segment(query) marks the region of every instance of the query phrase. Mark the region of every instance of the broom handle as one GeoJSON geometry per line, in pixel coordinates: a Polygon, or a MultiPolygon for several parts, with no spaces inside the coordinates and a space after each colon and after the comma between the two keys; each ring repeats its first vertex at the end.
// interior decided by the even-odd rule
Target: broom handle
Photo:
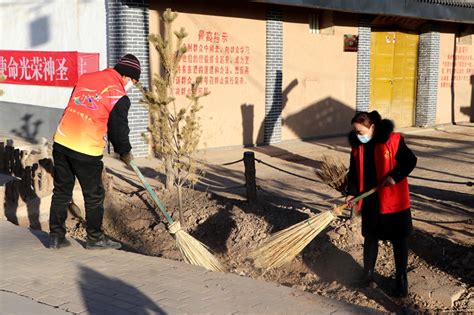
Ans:
{"type": "MultiPolygon", "coordinates": [[[[368,191],[356,197],[352,200],[353,203],[357,202],[362,199],[363,199],[377,191],[378,187],[379,186],[376,186],[368,191]]],[[[334,209],[334,212],[339,213],[345,208],[349,205],[346,203],[343,204],[339,206],[334,209]]]]}
{"type": "Polygon", "coordinates": [[[143,175],[136,165],[133,160],[130,163],[130,165],[137,175],[149,194],[157,205],[165,217],[168,223],[168,224],[172,224],[173,222],[172,218],[166,210],[164,205],[163,205],[154,191],[149,184],[145,179],[143,175]]]}
{"type": "Polygon", "coordinates": [[[356,197],[352,200],[353,203],[357,202],[362,199],[363,199],[368,196],[372,194],[377,191],[378,187],[377,185],[376,187],[375,187],[364,193],[356,197]]]}

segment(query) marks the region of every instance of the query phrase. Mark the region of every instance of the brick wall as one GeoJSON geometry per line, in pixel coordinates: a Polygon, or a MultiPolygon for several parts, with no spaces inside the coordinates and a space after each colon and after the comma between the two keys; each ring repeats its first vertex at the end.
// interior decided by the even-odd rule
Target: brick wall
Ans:
{"type": "Polygon", "coordinates": [[[283,14],[280,10],[268,9],[266,16],[266,59],[265,90],[265,112],[264,135],[264,143],[269,144],[281,141],[281,127],[282,123],[281,119],[282,103],[282,77],[283,55],[283,14]]]}
{"type": "Polygon", "coordinates": [[[371,40],[371,26],[369,20],[365,18],[361,18],[359,22],[358,33],[358,41],[357,64],[356,100],[356,110],[357,112],[369,110],[370,94],[370,62],[371,40]]]}
{"type": "Polygon", "coordinates": [[[436,122],[436,114],[438,87],[439,58],[440,42],[440,36],[436,28],[431,25],[427,25],[422,29],[419,41],[418,63],[417,96],[415,125],[419,127],[426,127],[434,125],[436,122]]]}
{"type": "MultiPolygon", "coordinates": [[[[141,64],[142,71],[140,80],[144,86],[149,87],[149,54],[148,47],[149,20],[148,16],[149,0],[107,0],[107,36],[108,66],[113,67],[119,58],[128,53],[134,54],[139,60],[141,64]]],[[[135,87],[128,93],[132,103],[129,113],[130,139],[132,147],[132,151],[135,156],[145,156],[149,154],[149,148],[147,143],[143,139],[142,134],[147,131],[149,120],[147,109],[139,103],[141,93],[135,87]]]]}

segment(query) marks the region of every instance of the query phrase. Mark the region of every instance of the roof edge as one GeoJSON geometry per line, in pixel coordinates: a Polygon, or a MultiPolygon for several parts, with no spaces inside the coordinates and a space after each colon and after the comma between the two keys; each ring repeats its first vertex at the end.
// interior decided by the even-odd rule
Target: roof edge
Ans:
{"type": "Polygon", "coordinates": [[[388,15],[412,18],[420,18],[428,20],[474,24],[474,1],[446,0],[379,0],[375,1],[371,0],[251,0],[251,2],[288,6],[292,6],[308,8],[323,9],[354,13],[382,15],[388,15]]]}

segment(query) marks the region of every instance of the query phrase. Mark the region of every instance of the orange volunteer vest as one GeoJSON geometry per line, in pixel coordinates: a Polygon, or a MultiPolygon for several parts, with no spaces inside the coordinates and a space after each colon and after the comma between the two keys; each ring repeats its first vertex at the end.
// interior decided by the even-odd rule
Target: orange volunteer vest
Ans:
{"type": "Polygon", "coordinates": [[[62,145],[72,150],[91,156],[102,156],[105,145],[104,138],[107,132],[107,125],[110,113],[118,100],[126,94],[121,75],[111,67],[102,71],[91,73],[86,73],[80,77],[73,91],[59,124],[54,137],[54,142],[62,145]]]}

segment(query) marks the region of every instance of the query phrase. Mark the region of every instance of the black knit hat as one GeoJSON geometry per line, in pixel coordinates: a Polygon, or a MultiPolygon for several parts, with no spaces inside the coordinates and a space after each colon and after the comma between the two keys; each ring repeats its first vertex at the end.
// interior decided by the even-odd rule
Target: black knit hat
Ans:
{"type": "Polygon", "coordinates": [[[122,57],[121,57],[117,63],[114,67],[115,70],[119,73],[124,76],[130,77],[132,79],[139,81],[140,76],[141,72],[140,62],[139,61],[135,56],[131,54],[128,54],[122,57]]]}

